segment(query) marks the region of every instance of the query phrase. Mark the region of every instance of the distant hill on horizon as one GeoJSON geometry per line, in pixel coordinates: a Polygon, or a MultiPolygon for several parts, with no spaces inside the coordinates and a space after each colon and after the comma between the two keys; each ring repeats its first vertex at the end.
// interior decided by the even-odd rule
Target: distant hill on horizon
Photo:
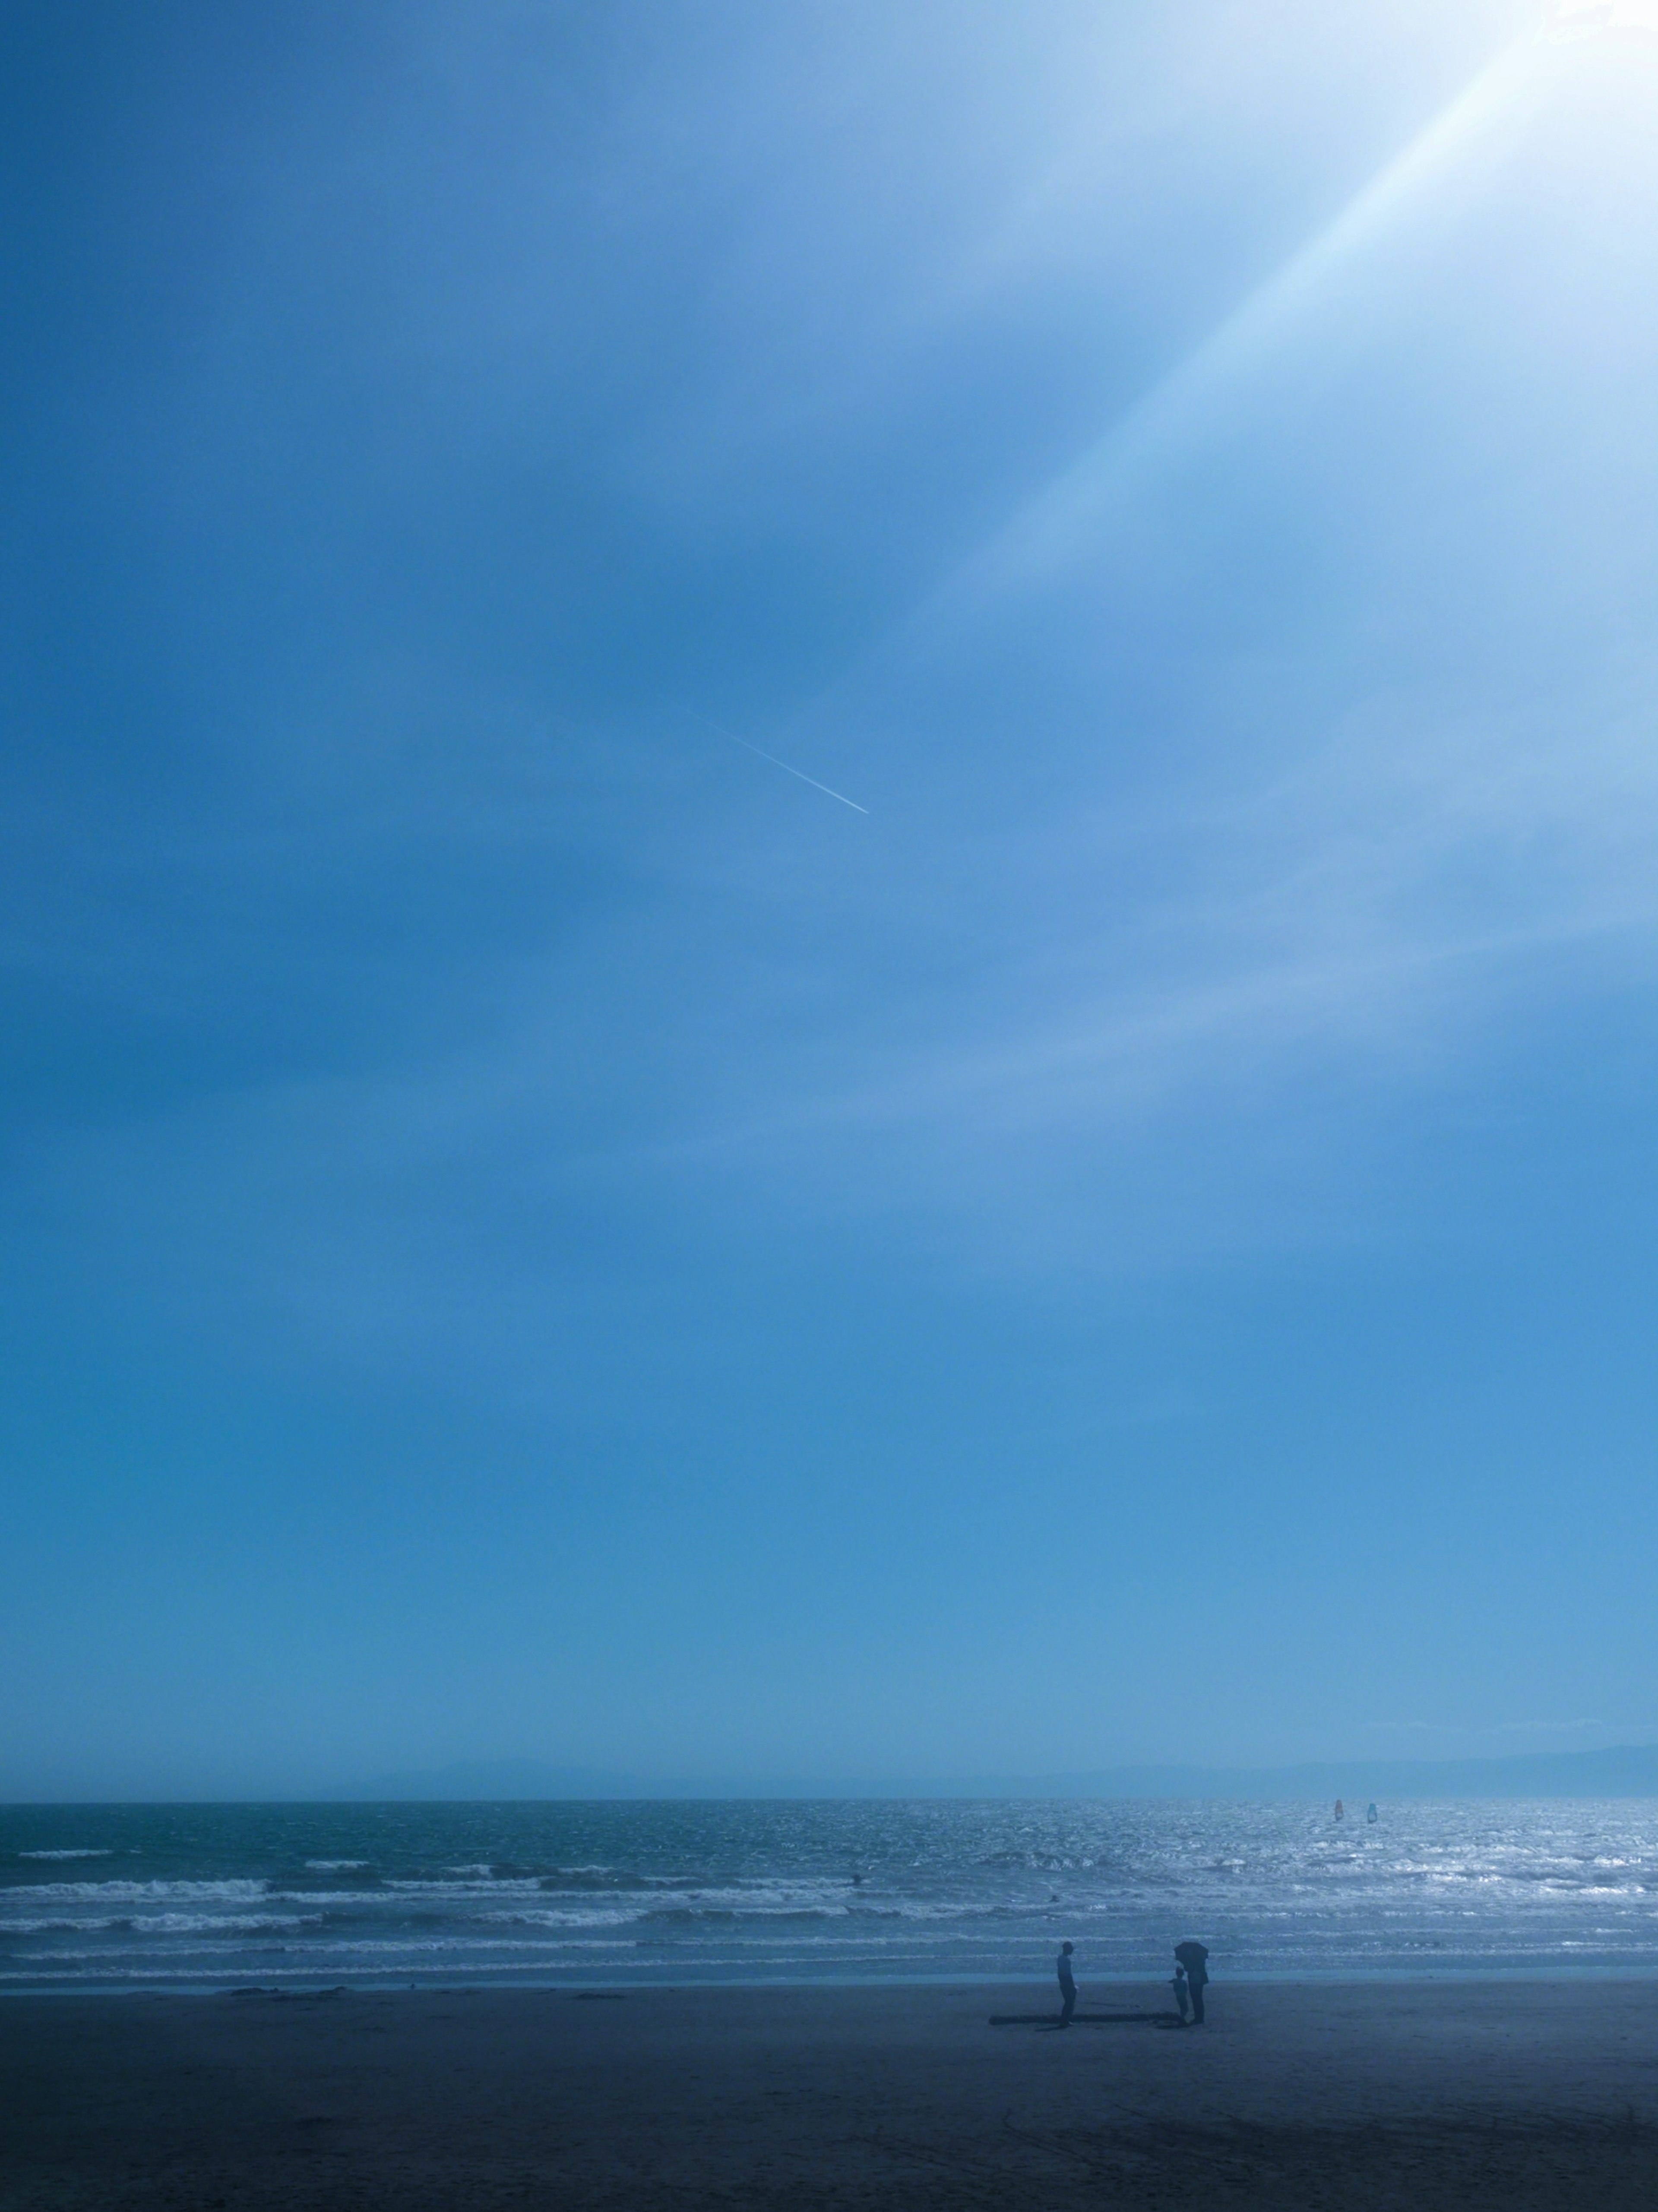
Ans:
{"type": "Polygon", "coordinates": [[[1224,1798],[1253,1800],[1390,1799],[1658,1796],[1658,1744],[1479,1759],[1405,1760],[1361,1757],[1274,1767],[1145,1765],[1047,1777],[970,1777],[948,1780],[872,1779],[836,1784],[782,1778],[745,1785],[705,1777],[669,1782],[525,1760],[468,1762],[378,1778],[358,1790],[329,1792],[336,1802],[633,1801],[659,1799],[872,1798],[1015,1799],[1224,1798]]]}

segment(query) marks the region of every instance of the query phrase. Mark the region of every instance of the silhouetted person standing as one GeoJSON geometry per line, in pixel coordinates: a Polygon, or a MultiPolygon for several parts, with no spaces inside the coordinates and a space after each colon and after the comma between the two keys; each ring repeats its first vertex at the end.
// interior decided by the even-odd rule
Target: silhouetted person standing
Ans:
{"type": "Polygon", "coordinates": [[[1057,1961],[1057,1970],[1061,1998],[1061,2008],[1059,2025],[1062,2027],[1068,2027],[1075,2008],[1077,1996],[1072,1965],[1073,1945],[1067,1940],[1062,1945],[1057,1961]]]}
{"type": "Polygon", "coordinates": [[[1179,2022],[1183,2027],[1188,2023],[1189,2000],[1187,1978],[1184,1966],[1177,1965],[1171,1984],[1178,2012],[1179,2022]]]}
{"type": "Polygon", "coordinates": [[[1174,1956],[1186,1970],[1192,2005],[1193,2024],[1202,2024],[1205,2019],[1204,1990],[1209,1978],[1206,1972],[1207,1948],[1194,1941],[1186,1941],[1174,1947],[1174,1956]]]}

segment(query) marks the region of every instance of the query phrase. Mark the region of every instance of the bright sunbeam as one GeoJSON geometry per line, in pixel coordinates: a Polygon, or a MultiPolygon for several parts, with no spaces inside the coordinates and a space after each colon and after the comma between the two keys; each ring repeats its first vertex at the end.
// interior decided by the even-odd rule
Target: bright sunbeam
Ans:
{"type": "Polygon", "coordinates": [[[1102,437],[950,577],[916,617],[923,629],[1056,574],[1073,556],[1090,529],[1133,481],[1198,427],[1224,392],[1268,359],[1343,268],[1362,257],[1418,207],[1432,185],[1483,149],[1491,152],[1510,143],[1545,98],[1549,79],[1544,43],[1529,35],[1511,46],[1454,100],[1322,229],[1253,293],[1195,349],[1113,424],[1102,437]]]}
{"type": "Polygon", "coordinates": [[[1557,9],[1548,33],[1557,43],[1593,38],[1608,31],[1631,31],[1658,34],[1658,0],[1591,0],[1591,4],[1579,5],[1573,0],[1566,0],[1557,9]]]}

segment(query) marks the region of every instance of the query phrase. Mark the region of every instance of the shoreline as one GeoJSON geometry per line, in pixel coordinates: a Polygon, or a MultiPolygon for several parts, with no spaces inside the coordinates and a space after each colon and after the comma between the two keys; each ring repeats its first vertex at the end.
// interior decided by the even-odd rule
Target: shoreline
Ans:
{"type": "MultiPolygon", "coordinates": [[[[293,1979],[317,1988],[280,1990],[253,1982],[157,1982],[139,1985],[118,1981],[82,1989],[0,1989],[0,2004],[42,2004],[65,1997],[112,2005],[124,1997],[163,1997],[185,2002],[246,1996],[306,1996],[338,1991],[361,1998],[420,1996],[484,1996],[537,1997],[594,1997],[598,1996],[719,1996],[721,1990],[809,1996],[815,1990],[906,1990],[909,1989],[1029,1989],[1029,1973],[894,1973],[890,1975],[820,1975],[817,1978],[733,1978],[730,1980],[439,1980],[443,1969],[432,1969],[429,1980],[327,1980],[308,1966],[295,1968],[293,1979]]],[[[1560,1984],[1575,1990],[1594,1984],[1648,1986],[1658,1981],[1658,1959],[1647,1966],[1383,1966],[1333,1973],[1255,1973],[1230,1970],[1215,1989],[1303,1989],[1310,1993],[1345,1989],[1452,1989],[1489,1982],[1496,1987],[1560,1984]]],[[[1090,1973],[1077,1990],[1144,1990],[1148,1975],[1090,1973]]]]}
{"type": "Polygon", "coordinates": [[[705,2203],[754,2208],[1096,2207],[1112,2195],[1156,2206],[1321,2206],[1343,2195],[1433,2212],[1483,2193],[1505,2206],[1546,2209],[1658,2196],[1658,2038],[1649,1979],[1538,1978],[1525,1982],[1211,1983],[1206,2026],[1175,2033],[1163,1982],[1088,1981],[1072,2027],[1059,2032],[1051,1982],[541,1990],[428,1986],[415,1990],[82,1996],[71,2007],[42,1996],[0,2008],[0,2065],[10,2091],[0,2124],[0,2208],[9,2212],[422,2212],[524,2204],[661,2212],[705,2203]]]}
{"type": "MultiPolygon", "coordinates": [[[[0,2004],[70,2000],[111,2003],[131,1997],[213,2002],[236,1996],[342,1993],[371,1996],[477,1994],[581,1997],[600,1995],[771,1993],[809,1996],[815,1991],[857,1992],[1029,1989],[1030,1974],[986,1974],[656,1978],[561,1978],[441,1977],[446,1970],[431,1969],[428,1978],[327,1979],[313,1969],[265,1969],[274,1978],[288,1972],[316,1989],[268,1990],[263,1983],[112,1983],[101,1985],[0,1988],[0,2004]]],[[[1579,1990],[1593,1985],[1643,1987],[1658,1983],[1657,1956],[1650,1963],[1561,1965],[1536,1967],[1492,1966],[1351,1969],[1329,1972],[1227,1969],[1211,1986],[1242,1990],[1303,1990],[1310,1993],[1370,1989],[1404,1992],[1419,1987],[1560,1985],[1579,1990]]],[[[1089,1973],[1078,1988],[1139,1992],[1167,1983],[1155,1975],[1089,1973]]]]}

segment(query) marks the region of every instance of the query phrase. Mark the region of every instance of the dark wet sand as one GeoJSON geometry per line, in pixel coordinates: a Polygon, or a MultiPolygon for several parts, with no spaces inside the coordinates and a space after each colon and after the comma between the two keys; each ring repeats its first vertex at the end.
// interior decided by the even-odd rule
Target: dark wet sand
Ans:
{"type": "MultiPolygon", "coordinates": [[[[1142,2019],[1074,2026],[1067,2033],[988,2024],[990,2015],[1045,2010],[1046,1988],[636,1991],[615,2002],[531,1991],[0,2000],[0,2205],[7,2212],[125,2212],[125,2208],[361,2208],[363,2212],[489,2212],[495,2207],[1576,2207],[1658,2204],[1658,1984],[1516,1984],[1214,1987],[1208,2025],[1181,2034],[1142,2019]]],[[[1083,2010],[1158,2007],[1162,1990],[1084,1990],[1083,2010]]]]}

